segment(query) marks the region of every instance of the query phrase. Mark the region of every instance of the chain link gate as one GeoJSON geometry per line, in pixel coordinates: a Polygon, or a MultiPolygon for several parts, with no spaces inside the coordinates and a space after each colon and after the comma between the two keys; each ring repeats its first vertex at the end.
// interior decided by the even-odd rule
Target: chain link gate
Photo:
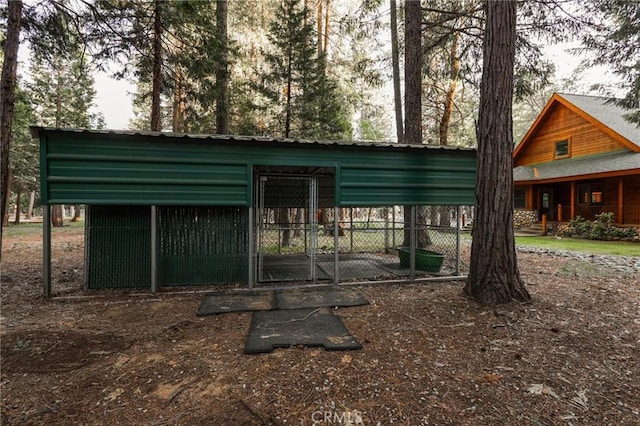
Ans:
{"type": "Polygon", "coordinates": [[[327,245],[318,246],[318,219],[323,209],[318,208],[318,201],[323,198],[320,193],[321,187],[321,178],[314,176],[295,176],[261,175],[259,179],[256,217],[257,282],[261,283],[295,281],[309,281],[313,282],[332,279],[333,266],[327,271],[327,262],[331,262],[332,256],[327,245]]]}

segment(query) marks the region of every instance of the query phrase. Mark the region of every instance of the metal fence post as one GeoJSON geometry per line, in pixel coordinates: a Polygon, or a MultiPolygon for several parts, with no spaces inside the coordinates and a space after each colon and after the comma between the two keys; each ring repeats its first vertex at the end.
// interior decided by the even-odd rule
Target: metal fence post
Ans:
{"type": "Polygon", "coordinates": [[[410,280],[414,282],[416,275],[416,264],[415,260],[416,248],[416,206],[412,205],[410,208],[410,280]]]}
{"type": "Polygon", "coordinates": [[[157,206],[153,205],[151,207],[151,270],[151,292],[155,294],[158,290],[157,271],[157,206]]]}
{"type": "Polygon", "coordinates": [[[462,224],[461,220],[462,216],[462,207],[458,206],[456,211],[457,215],[456,238],[456,256],[455,265],[456,276],[460,276],[460,268],[461,246],[461,236],[462,224]]]}
{"type": "Polygon", "coordinates": [[[50,205],[43,205],[43,296],[50,299],[52,293],[51,284],[51,228],[50,209],[50,205]]]}
{"type": "Polygon", "coordinates": [[[339,282],[339,229],[340,231],[339,224],[339,209],[336,205],[334,208],[334,283],[336,286],[339,282]]]}

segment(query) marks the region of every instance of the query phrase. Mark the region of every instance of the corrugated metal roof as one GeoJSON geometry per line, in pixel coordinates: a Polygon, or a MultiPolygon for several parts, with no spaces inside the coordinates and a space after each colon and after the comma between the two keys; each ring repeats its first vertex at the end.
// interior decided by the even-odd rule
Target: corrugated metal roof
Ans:
{"type": "Polygon", "coordinates": [[[636,123],[632,123],[624,119],[625,115],[631,112],[613,103],[611,99],[600,97],[559,93],[557,94],[591,116],[640,147],[640,129],[636,123]]]}
{"type": "Polygon", "coordinates": [[[63,128],[32,126],[30,129],[33,138],[39,138],[42,131],[50,132],[63,131],[83,134],[136,136],[147,136],[164,137],[170,139],[184,139],[208,141],[214,142],[225,141],[252,143],[276,143],[289,144],[312,145],[353,146],[377,148],[408,149],[427,149],[448,150],[475,151],[475,148],[452,146],[446,146],[422,144],[402,144],[386,141],[348,141],[314,140],[278,138],[259,136],[225,135],[213,134],[193,134],[166,132],[156,132],[132,130],[95,129],[73,128],[63,128]]]}
{"type": "Polygon", "coordinates": [[[619,171],[640,169],[640,153],[635,153],[628,151],[619,151],[617,152],[594,156],[574,158],[555,162],[544,163],[535,165],[521,166],[514,168],[514,181],[539,181],[543,180],[576,177],[583,175],[589,175],[619,171]]]}

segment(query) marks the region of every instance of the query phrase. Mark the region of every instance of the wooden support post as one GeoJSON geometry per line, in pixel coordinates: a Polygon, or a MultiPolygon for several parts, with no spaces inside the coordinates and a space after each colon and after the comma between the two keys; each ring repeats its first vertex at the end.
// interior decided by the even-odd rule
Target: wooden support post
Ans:
{"type": "Polygon", "coordinates": [[[542,217],[542,236],[546,236],[547,232],[546,227],[547,229],[547,218],[546,214],[543,214],[542,217]]]}
{"type": "Polygon", "coordinates": [[[617,223],[622,224],[626,223],[623,221],[625,220],[624,215],[624,190],[623,179],[621,176],[618,181],[618,218],[617,223]]]}
{"type": "Polygon", "coordinates": [[[570,220],[571,220],[575,219],[575,215],[576,195],[576,185],[574,181],[572,181],[571,184],[571,195],[570,220]]]}
{"type": "Polygon", "coordinates": [[[557,220],[558,222],[562,222],[563,220],[562,208],[562,204],[558,204],[557,207],[558,212],[557,213],[557,220]]]}

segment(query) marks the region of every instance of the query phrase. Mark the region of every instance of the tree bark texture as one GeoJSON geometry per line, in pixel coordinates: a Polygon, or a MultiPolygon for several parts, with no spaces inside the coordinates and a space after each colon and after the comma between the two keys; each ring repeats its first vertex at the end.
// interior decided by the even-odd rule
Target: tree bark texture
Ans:
{"type": "Polygon", "coordinates": [[[216,76],[217,95],[216,104],[216,133],[221,134],[229,134],[229,98],[228,94],[229,90],[228,59],[228,46],[227,23],[228,8],[227,0],[217,0],[216,16],[217,32],[220,45],[220,56],[216,76]]]}
{"type": "Polygon", "coordinates": [[[154,17],[153,59],[152,94],[151,117],[151,131],[162,131],[161,114],[162,65],[162,25],[161,4],[161,0],[155,0],[154,17]]]}
{"type": "Polygon", "coordinates": [[[33,211],[35,200],[35,191],[31,191],[29,196],[29,200],[27,209],[26,214],[26,218],[27,220],[31,220],[33,215],[33,211]]]}
{"type": "Polygon", "coordinates": [[[322,29],[323,21],[323,0],[319,0],[317,7],[317,52],[318,56],[321,56],[323,51],[323,33],[322,29]]]}
{"type": "Polygon", "coordinates": [[[184,80],[182,68],[177,67],[174,73],[173,105],[172,124],[172,132],[181,133],[187,132],[184,119],[186,106],[185,103],[185,97],[183,81],[184,80]]]}
{"type": "Polygon", "coordinates": [[[447,92],[442,116],[440,121],[439,132],[440,145],[444,146],[448,145],[448,133],[451,120],[451,116],[453,111],[455,94],[460,68],[460,59],[458,55],[459,37],[459,33],[453,34],[454,40],[451,48],[450,63],[450,84],[447,92]]]}
{"type": "Polygon", "coordinates": [[[394,100],[397,143],[404,143],[403,119],[402,108],[402,102],[400,84],[399,52],[398,37],[398,31],[397,8],[396,0],[390,0],[390,19],[391,39],[392,61],[393,87],[394,93],[394,100]]]}
{"type": "Polygon", "coordinates": [[[11,141],[15,99],[15,90],[17,79],[17,66],[20,30],[21,26],[22,0],[8,1],[8,10],[6,36],[4,43],[4,55],[0,85],[0,172],[1,177],[0,190],[0,249],[1,251],[2,231],[4,224],[4,220],[7,216],[8,210],[9,170],[9,152],[11,141]]]}
{"type": "Polygon", "coordinates": [[[76,222],[80,221],[81,217],[81,206],[79,205],[74,205],[73,204],[74,212],[73,216],[71,220],[72,222],[76,222]]]}
{"type": "Polygon", "coordinates": [[[486,1],[486,26],[483,57],[483,68],[477,136],[478,150],[475,218],[472,245],[470,270],[464,292],[481,304],[489,305],[509,302],[514,299],[520,301],[529,301],[530,297],[518,270],[513,227],[513,200],[512,149],[513,144],[512,127],[512,107],[517,3],[509,1],[486,1]]]}
{"type": "Polygon", "coordinates": [[[13,177],[13,173],[10,167],[7,174],[7,188],[4,194],[3,193],[3,198],[2,202],[7,206],[4,211],[2,218],[2,222],[3,226],[8,225],[9,219],[9,213],[8,208],[11,194],[12,190],[13,177]]]}
{"type": "Polygon", "coordinates": [[[329,41],[330,23],[330,0],[326,0],[325,14],[324,19],[324,32],[323,51],[323,55],[328,56],[329,41]]]}
{"type": "Polygon", "coordinates": [[[422,60],[421,33],[422,13],[420,1],[407,1],[405,5],[405,111],[404,142],[410,144],[422,144],[422,113],[421,108],[422,72],[422,60]]]}
{"type": "MultiPolygon", "coordinates": [[[[63,206],[58,204],[50,206],[51,209],[51,223],[53,227],[62,227],[64,224],[64,215],[63,206]]],[[[46,207],[44,208],[48,208],[49,206],[44,206],[46,207]]]]}
{"type": "Polygon", "coordinates": [[[22,194],[20,188],[17,188],[15,192],[16,194],[16,209],[14,222],[15,226],[20,224],[20,219],[22,207],[21,198],[22,198],[22,194]]]}
{"type": "MultiPolygon", "coordinates": [[[[422,34],[421,30],[422,20],[422,10],[420,1],[405,1],[405,110],[404,133],[404,143],[411,144],[422,144],[422,105],[421,101],[422,91],[422,34]]],[[[431,243],[426,227],[426,213],[424,207],[418,207],[416,215],[416,234],[417,247],[425,247],[431,243]]],[[[405,225],[403,246],[408,247],[410,240],[409,225],[411,218],[409,205],[404,207],[404,219],[405,225]]]]}

